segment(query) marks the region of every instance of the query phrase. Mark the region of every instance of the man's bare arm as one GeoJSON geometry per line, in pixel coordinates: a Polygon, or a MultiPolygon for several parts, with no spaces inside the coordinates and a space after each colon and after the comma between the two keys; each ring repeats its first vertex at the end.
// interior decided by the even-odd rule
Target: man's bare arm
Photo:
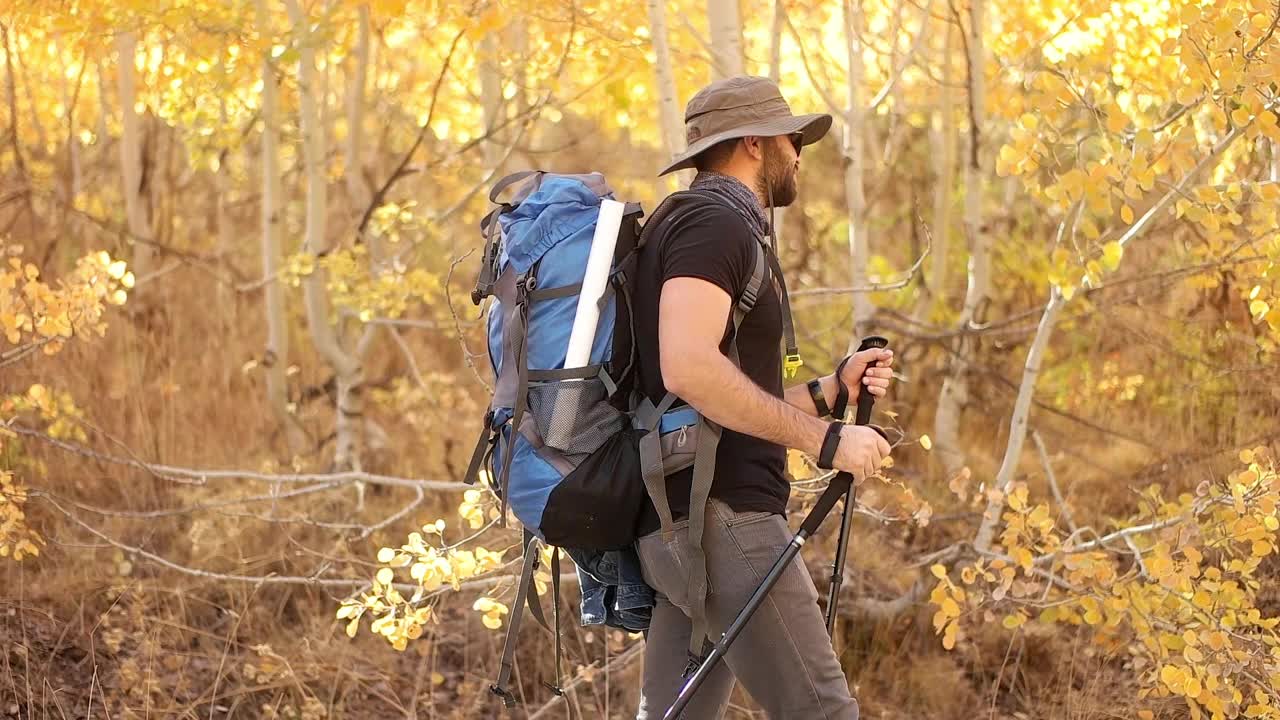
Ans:
{"type": "Polygon", "coordinates": [[[818,419],[804,387],[799,387],[809,408],[807,413],[799,406],[770,395],[744,374],[719,349],[731,303],[731,297],[719,286],[698,278],[678,277],[665,282],[662,289],[659,313],[659,338],[661,371],[666,388],[711,420],[726,428],[815,455],[819,452],[828,424],[818,419]]]}
{"type": "MultiPolygon", "coordinates": [[[[805,383],[789,386],[785,391],[785,401],[808,415],[817,416],[817,409],[805,383]]],[[[820,377],[823,396],[829,409],[834,403],[838,390],[834,374],[820,377]]],[[[850,388],[850,393],[854,392],[854,388],[850,388]]]]}

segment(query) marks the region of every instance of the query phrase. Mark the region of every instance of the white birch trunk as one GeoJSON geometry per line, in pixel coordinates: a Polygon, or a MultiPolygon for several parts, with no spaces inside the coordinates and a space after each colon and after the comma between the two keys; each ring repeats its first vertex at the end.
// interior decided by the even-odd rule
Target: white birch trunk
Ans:
{"type": "Polygon", "coordinates": [[[744,74],[744,59],[741,23],[738,0],[707,0],[707,10],[712,52],[712,77],[716,80],[744,74]]]}
{"type": "MultiPolygon", "coordinates": [[[[860,0],[844,0],[843,7],[848,68],[847,77],[847,108],[844,115],[843,148],[845,171],[845,197],[849,215],[848,243],[850,256],[851,286],[860,287],[867,285],[868,234],[864,185],[864,132],[866,109],[863,86],[865,79],[861,37],[863,32],[864,16],[860,0]]],[[[868,333],[873,309],[868,294],[859,292],[852,295],[854,325],[849,343],[849,353],[856,350],[862,337],[868,333]]]]}
{"type": "Polygon", "coordinates": [[[370,52],[370,12],[367,4],[361,4],[357,10],[358,23],[356,44],[354,50],[354,65],[346,99],[346,118],[347,138],[345,179],[349,202],[354,219],[358,222],[371,200],[371,192],[364,179],[363,139],[364,131],[363,121],[370,52]]]}
{"type": "Polygon", "coordinates": [[[951,192],[954,185],[956,150],[953,91],[951,85],[953,74],[953,29],[951,23],[944,21],[944,40],[942,52],[941,75],[942,85],[939,89],[939,105],[930,135],[933,147],[932,156],[935,163],[935,178],[934,201],[931,234],[933,239],[930,260],[930,271],[928,276],[930,291],[920,306],[926,310],[917,319],[926,320],[932,310],[940,308],[947,300],[947,266],[951,235],[951,192]]]}
{"type": "MultiPolygon", "coordinates": [[[[325,271],[318,266],[304,281],[304,299],[308,324],[313,343],[336,374],[335,449],[332,464],[334,470],[360,470],[362,397],[362,369],[358,359],[344,350],[328,316],[325,271]]],[[[323,119],[316,95],[317,80],[314,49],[310,32],[306,32],[300,45],[299,76],[300,123],[307,188],[304,244],[306,252],[319,258],[330,250],[326,235],[327,183],[325,172],[326,154],[323,119]]],[[[311,21],[301,10],[298,0],[285,0],[291,20],[296,28],[305,28],[311,21]]],[[[358,500],[363,502],[363,487],[358,483],[358,500]]]]}
{"type": "Polygon", "coordinates": [[[134,248],[132,269],[138,282],[131,294],[137,302],[145,298],[145,281],[151,274],[154,261],[154,248],[148,243],[152,238],[148,200],[142,190],[142,143],[140,119],[135,109],[136,95],[135,59],[138,39],[132,30],[116,35],[118,86],[122,119],[122,136],[120,142],[120,159],[123,183],[122,194],[124,199],[128,228],[134,248]]]}
{"type": "MultiPolygon", "coordinates": [[[[970,249],[966,293],[959,323],[960,330],[968,329],[989,295],[990,272],[989,241],[983,229],[982,200],[983,196],[982,135],[984,120],[985,84],[985,48],[983,42],[983,0],[971,0],[968,45],[970,138],[965,173],[965,200],[963,225],[970,249]]],[[[943,382],[935,418],[935,436],[946,475],[950,478],[964,466],[965,460],[959,437],[960,417],[969,398],[967,372],[972,360],[975,342],[970,336],[962,335],[957,345],[957,353],[948,376],[943,382]]]]}
{"type": "MultiPolygon", "coordinates": [[[[269,53],[265,53],[262,65],[262,173],[263,185],[262,208],[262,242],[263,275],[267,280],[264,288],[267,334],[263,363],[266,374],[268,405],[284,435],[290,457],[298,456],[306,449],[307,437],[288,405],[286,372],[289,356],[289,340],[284,287],[277,277],[283,262],[280,228],[282,221],[283,193],[280,169],[278,127],[278,84],[269,53]]],[[[256,17],[259,33],[267,37],[271,36],[266,0],[256,0],[256,17]]]]}
{"type": "MultiPolygon", "coordinates": [[[[655,56],[655,75],[659,104],[659,117],[663,143],[664,156],[660,165],[665,166],[669,160],[685,149],[683,127],[670,52],[669,35],[666,19],[665,0],[647,0],[648,16],[650,27],[650,39],[655,56]]],[[[682,171],[668,176],[666,181],[668,193],[674,191],[678,184],[684,184],[680,175],[686,173],[682,171]]]]}

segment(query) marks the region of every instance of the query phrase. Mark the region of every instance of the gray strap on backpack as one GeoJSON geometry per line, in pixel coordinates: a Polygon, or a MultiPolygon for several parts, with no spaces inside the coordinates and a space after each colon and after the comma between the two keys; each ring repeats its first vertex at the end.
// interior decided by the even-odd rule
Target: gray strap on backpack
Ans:
{"type": "MultiPolygon", "coordinates": [[[[490,686],[490,691],[501,698],[507,708],[516,706],[517,700],[508,688],[514,666],[515,646],[519,631],[522,612],[538,563],[538,548],[539,540],[526,531],[523,545],[524,559],[522,571],[517,590],[517,595],[510,613],[509,622],[500,663],[499,675],[495,683],[490,686]]],[[[541,621],[545,626],[545,618],[541,621]]]]}
{"type": "MultiPolygon", "coordinates": [[[[689,510],[688,595],[691,613],[692,629],[690,640],[690,656],[700,659],[708,630],[706,615],[706,599],[708,592],[708,581],[704,545],[705,517],[715,473],[716,459],[722,427],[706,418],[701,416],[690,491],[689,510]]],[[[729,357],[736,366],[741,367],[737,343],[739,329],[746,316],[754,306],[766,282],[767,272],[766,250],[763,243],[756,243],[756,257],[751,278],[733,312],[733,335],[729,348],[729,357]]]]}
{"type": "Polygon", "coordinates": [[[662,535],[665,542],[670,542],[673,538],[673,531],[674,520],[667,494],[661,444],[660,422],[662,416],[674,403],[678,398],[669,391],[656,407],[648,398],[642,399],[635,413],[636,427],[646,431],[639,441],[639,451],[643,479],[646,489],[659,517],[662,535]]]}

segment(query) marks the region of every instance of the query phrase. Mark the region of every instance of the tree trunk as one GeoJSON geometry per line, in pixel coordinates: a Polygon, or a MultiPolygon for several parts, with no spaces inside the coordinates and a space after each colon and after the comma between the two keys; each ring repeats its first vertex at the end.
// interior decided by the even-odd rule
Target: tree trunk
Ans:
{"type": "MultiPolygon", "coordinates": [[[[656,83],[659,102],[659,115],[664,154],[660,165],[664,166],[677,154],[683,151],[685,147],[683,128],[669,46],[669,34],[666,21],[665,0],[647,0],[650,29],[650,39],[655,55],[655,67],[656,83]]],[[[668,193],[674,191],[678,184],[688,185],[679,175],[674,173],[666,179],[668,193]]]]}
{"type": "MultiPolygon", "coordinates": [[[[317,261],[316,269],[304,279],[304,298],[308,324],[313,343],[336,375],[335,428],[336,435],[332,470],[360,470],[362,397],[362,369],[358,359],[344,350],[328,316],[326,273],[317,261]]],[[[326,235],[327,185],[325,169],[326,150],[322,115],[316,96],[316,69],[313,39],[308,31],[299,44],[299,83],[300,123],[307,188],[304,239],[305,251],[319,260],[330,250],[326,235]]],[[[304,14],[297,0],[286,0],[291,21],[296,28],[307,28],[310,21],[304,14]]],[[[363,487],[358,486],[359,500],[363,501],[363,487]]]]}
{"type": "Polygon", "coordinates": [[[741,22],[739,12],[739,0],[706,0],[712,52],[712,77],[717,80],[744,74],[744,59],[741,22]]]}
{"type": "MultiPolygon", "coordinates": [[[[215,218],[217,238],[216,253],[220,265],[225,268],[229,266],[234,242],[232,223],[229,210],[232,182],[230,176],[230,148],[224,147],[219,152],[215,174],[215,218]]],[[[237,303],[234,290],[228,283],[222,282],[217,284],[216,294],[220,317],[226,329],[238,325],[236,314],[237,303]]],[[[224,128],[228,123],[227,101],[222,95],[219,99],[219,122],[224,128]]],[[[226,67],[220,54],[218,64],[219,80],[226,81],[226,67]]]]}
{"type": "MultiPolygon", "coordinates": [[[[855,287],[866,286],[868,251],[866,205],[863,182],[864,178],[865,100],[863,87],[865,79],[862,54],[862,39],[864,15],[860,0],[844,0],[843,7],[848,68],[847,77],[847,108],[844,115],[843,146],[845,173],[845,196],[848,212],[848,236],[850,259],[850,284],[855,287]]],[[[868,293],[856,292],[852,296],[854,321],[849,346],[850,353],[856,350],[862,337],[868,334],[873,310],[868,293]]]]}
{"type": "Polygon", "coordinates": [[[349,204],[355,223],[359,221],[371,200],[371,192],[364,179],[363,140],[364,131],[363,118],[370,53],[370,12],[367,4],[361,4],[357,10],[358,22],[357,36],[354,52],[354,65],[346,99],[346,125],[347,137],[345,178],[349,204]]]}
{"type": "Polygon", "coordinates": [[[487,137],[482,146],[485,169],[493,169],[502,156],[501,144],[494,129],[502,123],[503,99],[503,91],[498,60],[498,31],[494,30],[485,35],[479,46],[480,55],[478,72],[480,77],[481,97],[481,106],[485,130],[487,137]]]}
{"type": "MultiPolygon", "coordinates": [[[[785,26],[785,9],[783,5],[783,0],[774,0],[773,7],[773,13],[770,32],[770,53],[769,76],[775,83],[779,82],[781,70],[781,61],[783,34],[783,30],[785,26]]],[[[784,232],[786,212],[786,207],[774,209],[772,220],[775,225],[775,233],[777,244],[777,253],[780,259],[784,248],[784,232]]]]}
{"type": "MultiPolygon", "coordinates": [[[[983,42],[983,0],[971,0],[967,64],[968,71],[970,131],[964,181],[965,185],[964,227],[970,250],[966,293],[959,323],[959,330],[968,330],[989,297],[990,247],[983,225],[982,204],[984,176],[982,162],[982,133],[984,121],[985,85],[985,48],[983,42]]],[[[935,436],[946,475],[950,478],[964,466],[965,460],[959,437],[960,418],[969,398],[967,373],[973,357],[976,343],[971,336],[961,334],[950,371],[942,386],[935,421],[935,436]]]]}
{"type": "Polygon", "coordinates": [[[139,116],[135,110],[136,97],[135,62],[137,39],[133,30],[117,34],[116,45],[118,56],[118,83],[122,120],[122,134],[120,142],[120,157],[123,185],[122,189],[129,231],[134,250],[132,269],[138,281],[131,295],[138,303],[144,299],[146,282],[151,273],[154,260],[154,249],[150,243],[152,236],[146,188],[142,187],[142,135],[139,116]]]}
{"type": "MultiPolygon", "coordinates": [[[[282,220],[283,192],[280,172],[278,128],[278,83],[269,52],[264,54],[262,66],[263,85],[261,110],[263,123],[262,158],[263,193],[262,200],[262,248],[267,337],[263,361],[267,382],[267,402],[285,438],[290,458],[300,454],[306,449],[307,437],[288,404],[286,371],[289,357],[289,340],[284,288],[277,276],[283,264],[280,228],[282,220]]],[[[272,37],[265,0],[256,0],[257,23],[261,36],[272,37]]]]}
{"type": "Polygon", "coordinates": [[[939,104],[930,135],[935,171],[934,201],[931,233],[933,240],[930,261],[930,270],[927,277],[929,291],[918,306],[923,311],[916,315],[919,320],[926,320],[947,302],[947,265],[951,233],[951,193],[953,188],[956,159],[956,147],[953,91],[951,87],[952,78],[953,28],[948,20],[944,25],[944,37],[939,104]]]}

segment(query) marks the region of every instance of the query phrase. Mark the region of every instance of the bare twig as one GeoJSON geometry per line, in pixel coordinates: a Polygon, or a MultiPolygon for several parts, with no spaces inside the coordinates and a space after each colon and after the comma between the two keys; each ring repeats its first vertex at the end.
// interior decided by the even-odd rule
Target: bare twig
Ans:
{"type": "MultiPolygon", "coordinates": [[[[641,642],[637,642],[629,646],[626,650],[610,659],[604,667],[598,670],[594,670],[594,663],[589,666],[587,672],[580,672],[561,688],[567,693],[575,690],[580,686],[591,682],[595,674],[615,672],[630,664],[643,655],[645,644],[641,642]]],[[[557,695],[528,716],[529,720],[538,720],[547,716],[556,708],[565,701],[564,696],[557,695]]]]}
{"type": "Polygon", "coordinates": [[[860,293],[878,292],[899,289],[907,286],[919,272],[925,259],[930,255],[932,244],[932,236],[927,225],[922,224],[926,238],[926,246],[921,254],[900,280],[888,283],[875,283],[867,285],[851,287],[837,287],[815,288],[794,291],[789,294],[793,297],[842,295],[860,293]]]}
{"type": "Polygon", "coordinates": [[[454,271],[459,264],[463,262],[473,254],[476,249],[472,248],[464,255],[452,261],[445,283],[444,292],[449,311],[454,321],[456,335],[463,353],[463,357],[466,364],[487,392],[491,393],[492,389],[488,383],[481,375],[473,359],[476,355],[472,353],[466,343],[465,337],[462,331],[461,322],[453,303],[449,288],[454,271]]]}
{"type": "Polygon", "coordinates": [[[1267,31],[1263,36],[1246,54],[1246,58],[1253,60],[1256,54],[1261,48],[1265,44],[1271,39],[1280,23],[1280,3],[1277,3],[1275,13],[1270,26],[1267,31]]]}
{"type": "Polygon", "coordinates": [[[243,470],[223,470],[195,469],[152,463],[105,454],[79,444],[51,437],[45,433],[20,425],[12,424],[6,427],[18,434],[38,439],[61,449],[83,456],[118,465],[130,466],[143,470],[163,479],[180,482],[203,484],[209,480],[251,479],[280,484],[347,483],[363,482],[368,484],[417,488],[426,490],[461,491],[472,487],[464,483],[388,476],[358,471],[327,473],[272,474],[243,470]]]}
{"type": "Polygon", "coordinates": [[[1056,477],[1046,451],[1044,443],[1038,431],[1032,430],[1031,435],[1036,446],[1052,493],[1066,522],[1073,533],[1078,530],[1071,511],[1064,498],[1057,482],[1056,477]]]}

